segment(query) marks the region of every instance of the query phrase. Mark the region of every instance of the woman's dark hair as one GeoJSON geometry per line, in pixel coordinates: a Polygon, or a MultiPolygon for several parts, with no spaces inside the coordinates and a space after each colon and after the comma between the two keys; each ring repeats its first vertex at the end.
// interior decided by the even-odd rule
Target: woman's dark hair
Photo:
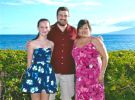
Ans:
{"type": "Polygon", "coordinates": [[[86,24],[87,24],[89,29],[90,29],[90,32],[92,30],[89,22],[87,19],[82,19],[78,22],[77,29],[77,33],[79,29],[79,28],[86,24]]]}
{"type": "Polygon", "coordinates": [[[59,12],[60,11],[68,11],[69,13],[69,9],[66,7],[59,7],[57,10],[57,17],[59,12]]]}
{"type": "MultiPolygon", "coordinates": [[[[45,21],[47,21],[50,25],[50,21],[47,19],[43,18],[39,20],[37,24],[37,27],[39,27],[40,22],[45,21]]],[[[38,33],[36,37],[33,39],[31,40],[36,40],[39,36],[40,33],[38,33]]]]}

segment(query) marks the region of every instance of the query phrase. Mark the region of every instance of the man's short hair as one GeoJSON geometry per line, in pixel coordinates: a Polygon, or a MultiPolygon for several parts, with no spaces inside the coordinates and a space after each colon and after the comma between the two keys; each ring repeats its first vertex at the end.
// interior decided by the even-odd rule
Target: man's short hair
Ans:
{"type": "Polygon", "coordinates": [[[69,9],[66,7],[59,7],[57,10],[57,15],[58,17],[58,12],[61,11],[68,11],[69,13],[69,9]]]}

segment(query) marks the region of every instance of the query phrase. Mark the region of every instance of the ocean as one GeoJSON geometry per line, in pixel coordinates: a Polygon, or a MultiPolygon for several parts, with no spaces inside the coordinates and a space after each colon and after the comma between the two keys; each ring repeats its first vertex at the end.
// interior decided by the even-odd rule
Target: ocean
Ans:
{"type": "MultiPolygon", "coordinates": [[[[105,41],[103,41],[107,49],[107,51],[125,50],[135,50],[135,35],[113,35],[107,34],[109,35],[100,35],[98,36],[102,36],[104,40],[105,41]]],[[[19,50],[26,50],[26,45],[27,41],[28,41],[34,38],[36,36],[34,35],[0,35],[0,49],[4,49],[4,50],[8,49],[19,50]]]]}

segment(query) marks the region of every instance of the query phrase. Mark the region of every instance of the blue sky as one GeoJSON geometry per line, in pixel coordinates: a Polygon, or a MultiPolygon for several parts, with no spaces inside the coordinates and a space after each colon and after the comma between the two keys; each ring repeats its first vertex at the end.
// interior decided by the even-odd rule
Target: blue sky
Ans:
{"type": "Polygon", "coordinates": [[[93,34],[106,33],[125,29],[135,27],[135,0],[0,0],[0,34],[37,34],[37,29],[36,24],[37,26],[37,21],[41,18],[48,18],[53,25],[56,21],[56,11],[59,6],[65,6],[69,8],[70,12],[69,24],[74,25],[72,26],[76,27],[79,20],[82,19],[88,19],[90,22],[92,26],[92,32],[93,34]]]}

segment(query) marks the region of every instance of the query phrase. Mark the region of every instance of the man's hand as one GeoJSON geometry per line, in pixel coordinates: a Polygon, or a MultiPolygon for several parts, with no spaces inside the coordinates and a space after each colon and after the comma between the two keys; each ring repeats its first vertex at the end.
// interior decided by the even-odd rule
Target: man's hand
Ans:
{"type": "Polygon", "coordinates": [[[27,50],[30,45],[30,42],[29,40],[26,44],[26,45],[27,50]]]}
{"type": "Polygon", "coordinates": [[[99,83],[104,83],[104,74],[100,74],[98,79],[99,83]]]}

